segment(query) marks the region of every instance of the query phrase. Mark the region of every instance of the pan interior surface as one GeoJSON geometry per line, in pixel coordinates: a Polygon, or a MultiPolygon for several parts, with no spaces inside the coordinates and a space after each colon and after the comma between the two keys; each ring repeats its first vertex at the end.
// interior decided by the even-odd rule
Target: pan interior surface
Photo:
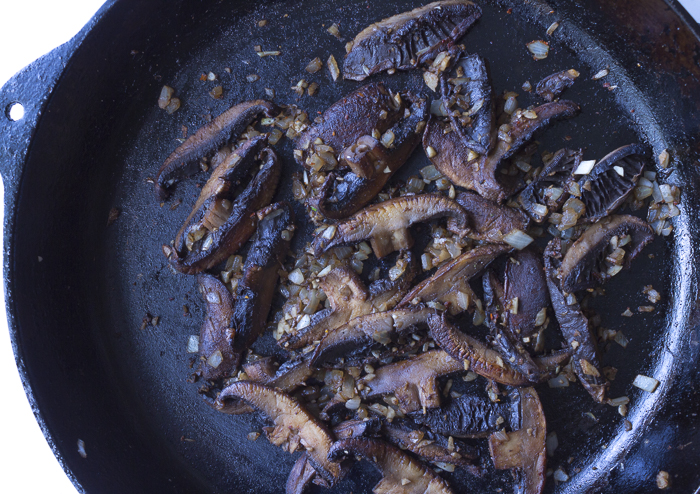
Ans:
{"type": "MultiPolygon", "coordinates": [[[[330,54],[342,62],[347,41],[369,24],[415,7],[414,1],[363,2],[357,1],[193,2],[141,2],[118,1],[77,50],[56,88],[35,134],[21,184],[13,244],[13,288],[19,325],[18,344],[36,403],[64,461],[85,492],[281,492],[298,454],[289,455],[262,438],[249,442],[247,434],[266,425],[257,415],[228,416],[205,404],[193,377],[198,361],[186,351],[189,336],[198,334],[205,312],[193,277],[172,272],[162,252],[191,210],[207,175],[203,173],[178,184],[170,200],[160,204],[149,181],[180,140],[237,102],[266,97],[266,88],[274,89],[277,104],[295,104],[312,118],[361,84],[351,81],[333,81],[326,69],[311,75],[303,69],[316,56],[325,62],[330,54]],[[172,86],[183,106],[171,115],[156,104],[162,86],[172,86]],[[318,95],[299,97],[289,89],[301,79],[320,84],[318,95]],[[282,52],[278,56],[258,57],[253,47],[282,52]],[[339,25],[342,41],[325,31],[333,22],[339,25]],[[208,92],[222,85],[223,97],[215,100],[208,92]],[[120,216],[108,225],[110,209],[118,208],[120,216]],[[78,454],[77,440],[85,442],[86,458],[78,454]],[[209,71],[217,75],[216,81],[201,80],[209,71]]],[[[623,144],[649,142],[656,152],[670,146],[655,116],[632,117],[630,110],[646,106],[646,100],[617,98],[616,90],[590,77],[601,69],[580,57],[564,38],[551,37],[549,58],[535,62],[524,45],[546,36],[541,26],[491,3],[481,2],[482,17],[462,40],[469,51],[487,59],[497,100],[507,91],[516,91],[522,108],[539,102],[521,86],[562,70],[576,68],[582,75],[563,96],[582,105],[582,115],[556,125],[539,138],[539,151],[584,148],[584,159],[597,159],[623,144]]],[[[677,308],[689,307],[691,268],[684,265],[694,256],[686,236],[696,204],[690,202],[682,210],[676,237],[657,238],[627,271],[604,286],[609,295],[593,301],[606,326],[623,332],[630,340],[626,349],[612,343],[604,354],[603,365],[618,368],[609,396],[644,400],[631,384],[637,374],[649,373],[661,355],[667,333],[688,324],[687,314],[678,316],[677,308]],[[647,304],[641,288],[651,284],[663,297],[653,313],[637,313],[636,307],[647,304]],[[630,318],[620,316],[629,306],[635,314],[630,318]]],[[[550,469],[564,468],[571,476],[596,464],[624,427],[624,418],[611,406],[595,404],[580,385],[559,389],[539,387],[550,431],[557,431],[559,447],[549,462],[550,469]]],[[[482,479],[459,472],[443,474],[457,492],[510,491],[511,474],[493,470],[484,440],[478,443],[487,472],[482,479]]],[[[334,493],[369,492],[380,477],[365,462],[356,464],[334,493]]],[[[304,208],[290,197],[291,176],[299,169],[292,157],[292,144],[284,139],[277,148],[286,166],[276,200],[291,200],[298,218],[306,217],[304,208]]],[[[408,89],[433,97],[418,71],[372,77],[395,91],[408,89]]],[[[403,181],[430,163],[419,149],[392,180],[403,181]]],[[[631,476],[617,462],[606,492],[621,492],[631,476]]],[[[662,445],[674,443],[679,433],[672,422],[651,440],[662,445]]],[[[627,471],[658,451],[638,445],[627,471]]],[[[629,80],[619,78],[619,91],[637,95],[629,80]]],[[[295,241],[297,251],[310,239],[308,227],[295,241]]],[[[653,492],[649,482],[637,482],[633,492],[653,492]]],[[[566,490],[549,479],[547,491],[566,490]]],[[[273,345],[269,333],[260,348],[273,345]]],[[[697,482],[698,474],[688,473],[688,482],[697,482]]],[[[644,410],[633,416],[644,421],[644,410]]],[[[677,424],[688,417],[678,414],[677,424]]],[[[430,231],[418,229],[415,237],[430,231]]]]}

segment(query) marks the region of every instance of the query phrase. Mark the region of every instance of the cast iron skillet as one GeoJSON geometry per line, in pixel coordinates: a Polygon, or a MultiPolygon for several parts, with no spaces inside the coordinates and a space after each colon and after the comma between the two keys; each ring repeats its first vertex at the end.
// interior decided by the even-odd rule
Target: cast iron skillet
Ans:
{"type": "MultiPolygon", "coordinates": [[[[312,116],[358,84],[350,82],[331,83],[325,71],[311,77],[302,70],[314,56],[343,58],[343,45],[324,31],[335,21],[347,41],[369,23],[416,6],[417,2],[299,1],[252,2],[119,0],[108,2],[76,38],[21,71],[0,91],[0,109],[17,102],[25,106],[25,119],[15,122],[0,118],[1,169],[5,190],[4,268],[10,329],[18,366],[36,417],[63,467],[81,493],[281,492],[296,455],[287,455],[263,439],[251,443],[245,436],[263,425],[255,416],[226,417],[205,405],[190,379],[192,359],[185,351],[188,335],[198,333],[203,311],[192,277],[174,274],[167,266],[159,246],[171,239],[193,202],[204,176],[180,184],[171,201],[160,207],[146,179],[154,174],[186,126],[191,132],[234,102],[264,96],[264,87],[275,88],[278,103],[295,102],[289,88],[302,77],[322,84],[319,96],[298,101],[312,116]],[[172,116],[157,108],[156,100],[163,83],[174,87],[184,106],[172,116]],[[217,72],[226,93],[221,101],[207,95],[214,83],[199,82],[200,73],[217,72]],[[266,50],[281,46],[281,57],[259,59],[252,50],[258,43],[266,50]],[[161,317],[159,325],[141,328],[145,314],[161,317]],[[114,225],[106,225],[112,206],[123,211],[114,225]],[[258,73],[262,80],[248,84],[245,75],[258,73]],[[77,441],[84,441],[85,458],[79,454],[77,441]],[[268,19],[266,28],[256,27],[259,19],[268,19]],[[183,206],[170,209],[179,198],[183,206]]],[[[658,470],[670,471],[675,492],[694,492],[700,483],[697,382],[698,377],[697,240],[700,206],[697,182],[700,29],[674,1],[609,2],[605,0],[495,3],[482,0],[483,17],[465,38],[468,47],[489,59],[496,91],[517,90],[526,79],[534,82],[555,71],[576,66],[583,75],[566,96],[582,104],[583,114],[550,130],[541,141],[541,148],[586,147],[586,156],[599,157],[617,146],[640,140],[649,143],[657,154],[667,147],[674,167],[665,175],[684,190],[681,211],[672,237],[655,241],[629,272],[610,283],[598,307],[608,327],[622,329],[631,341],[626,351],[613,344],[603,363],[619,368],[611,396],[630,394],[629,432],[614,408],[595,405],[579,386],[541,392],[550,429],[558,432],[560,446],[549,466],[563,466],[572,479],[557,486],[550,478],[548,492],[653,492],[658,470]],[[640,287],[652,283],[664,296],[656,312],[627,319],[616,316],[626,308],[645,304],[640,287]],[[545,29],[556,19],[561,25],[552,38],[550,58],[535,64],[523,46],[529,40],[544,38],[545,29]],[[662,382],[655,394],[645,394],[629,385],[637,373],[654,376],[662,382]],[[591,82],[590,76],[606,66],[611,72],[605,81],[591,82]]],[[[455,474],[449,478],[457,492],[510,492],[509,473],[491,471],[481,480],[455,474]]],[[[379,477],[365,464],[358,464],[334,492],[368,492],[379,477]]],[[[390,88],[423,87],[412,73],[385,79],[390,88]]],[[[398,180],[427,164],[418,152],[398,180]]],[[[287,179],[295,168],[288,157],[287,179]]],[[[289,142],[281,150],[289,157],[289,142]]]]}

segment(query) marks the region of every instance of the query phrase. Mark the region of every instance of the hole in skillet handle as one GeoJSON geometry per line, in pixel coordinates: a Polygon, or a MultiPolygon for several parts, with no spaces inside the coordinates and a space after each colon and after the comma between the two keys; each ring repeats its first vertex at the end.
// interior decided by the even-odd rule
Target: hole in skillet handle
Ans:
{"type": "Polygon", "coordinates": [[[21,103],[17,102],[13,102],[8,104],[5,110],[6,117],[11,121],[15,122],[23,119],[25,112],[24,107],[21,103]]]}

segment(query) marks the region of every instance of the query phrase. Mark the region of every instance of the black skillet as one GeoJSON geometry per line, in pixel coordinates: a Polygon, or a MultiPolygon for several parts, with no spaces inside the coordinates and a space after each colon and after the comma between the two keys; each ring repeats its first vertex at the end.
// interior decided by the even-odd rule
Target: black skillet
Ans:
{"type": "MultiPolygon", "coordinates": [[[[233,103],[265,95],[264,88],[275,88],[278,103],[295,103],[314,116],[358,83],[330,81],[325,70],[310,77],[303,69],[314,56],[343,58],[343,44],[325,31],[335,21],[346,41],[371,22],[417,6],[417,2],[298,1],[255,2],[118,0],[108,2],[78,36],[17,74],[0,92],[0,109],[19,101],[26,110],[22,121],[0,118],[0,162],[5,191],[4,268],[10,329],[17,362],[26,390],[48,442],[79,491],[93,493],[281,492],[295,458],[264,441],[248,442],[247,433],[264,425],[257,418],[224,416],[205,405],[190,380],[192,359],[185,351],[189,334],[197,334],[204,311],[192,277],[172,273],[159,249],[171,239],[193,203],[204,176],[180,184],[171,200],[161,207],[148,183],[187,125],[189,133],[233,103]],[[170,116],[155,104],[163,84],[174,87],[184,106],[170,116]],[[297,99],[289,88],[301,78],[320,83],[319,96],[297,99]],[[282,50],[280,57],[258,58],[252,46],[282,50]],[[224,98],[215,101],[207,93],[217,83],[224,87],[224,98]],[[211,70],[220,76],[215,84],[198,80],[211,70]],[[108,227],[108,213],[115,206],[122,214],[108,227]],[[141,324],[147,314],[161,318],[157,326],[141,324]],[[262,77],[255,83],[245,81],[252,72],[262,77]],[[77,440],[84,441],[85,458],[78,452],[77,440]]],[[[622,329],[631,341],[625,351],[613,344],[603,363],[619,368],[611,396],[630,395],[629,432],[614,408],[595,405],[580,387],[541,391],[550,430],[557,430],[560,445],[548,466],[563,467],[572,479],[557,486],[550,477],[547,492],[654,492],[657,471],[669,471],[675,492],[692,493],[700,486],[700,451],[698,383],[697,241],[700,201],[697,181],[700,29],[674,1],[609,2],[605,0],[482,3],[483,17],[464,39],[469,49],[489,59],[495,90],[518,90],[526,79],[534,82],[554,71],[576,67],[583,75],[565,96],[582,104],[583,114],[550,130],[541,140],[541,148],[586,147],[586,157],[598,158],[617,146],[640,140],[671,152],[673,166],[666,179],[683,187],[682,207],[671,237],[654,241],[629,271],[606,286],[610,295],[597,303],[608,327],[622,329]],[[664,296],[656,312],[627,319],[618,316],[628,306],[646,305],[640,287],[652,283],[664,296]],[[533,62],[524,43],[545,37],[545,29],[558,19],[547,61],[533,62]],[[653,395],[630,386],[635,374],[654,375],[662,383],[653,395]],[[611,75],[597,83],[589,78],[607,66],[611,75]]],[[[490,469],[483,479],[448,474],[456,492],[510,492],[510,474],[490,469]]],[[[379,477],[365,463],[357,465],[334,492],[369,492],[379,477]]],[[[383,78],[392,89],[423,86],[416,73],[383,78]]],[[[418,152],[397,179],[402,180],[427,163],[418,152]]],[[[288,143],[282,146],[291,173],[293,167],[288,143]]]]}

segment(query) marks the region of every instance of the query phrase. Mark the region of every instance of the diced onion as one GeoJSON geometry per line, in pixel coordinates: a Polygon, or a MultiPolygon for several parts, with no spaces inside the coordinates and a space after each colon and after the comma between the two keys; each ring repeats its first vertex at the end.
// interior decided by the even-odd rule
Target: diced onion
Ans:
{"type": "Polygon", "coordinates": [[[302,284],[304,281],[304,276],[299,268],[297,268],[290,272],[288,277],[291,282],[294,283],[298,285],[302,284]]]}
{"type": "Polygon", "coordinates": [[[358,396],[357,398],[352,398],[345,402],[345,407],[349,410],[357,410],[361,404],[361,400],[358,396]]]}
{"type": "Polygon", "coordinates": [[[207,364],[213,368],[217,368],[223,361],[223,356],[220,350],[216,350],[207,360],[207,364]]]}
{"type": "Polygon", "coordinates": [[[596,164],[596,160],[583,160],[574,172],[574,175],[588,175],[596,164]]]}
{"type": "Polygon", "coordinates": [[[527,44],[527,48],[532,53],[534,60],[541,60],[547,58],[549,51],[549,46],[547,42],[540,40],[536,40],[538,41],[533,41],[527,44]]]}
{"type": "Polygon", "coordinates": [[[187,346],[187,352],[190,353],[198,353],[199,351],[199,336],[197,335],[190,335],[187,346]]]}
{"type": "Polygon", "coordinates": [[[657,388],[659,384],[659,381],[651,377],[646,376],[638,374],[633,382],[634,386],[639,388],[652,394],[657,388]]]}
{"type": "Polygon", "coordinates": [[[592,78],[594,80],[598,80],[608,75],[609,74],[609,70],[606,68],[605,68],[596,73],[592,78]]]}
{"type": "Polygon", "coordinates": [[[308,73],[315,73],[321,70],[323,64],[319,57],[316,57],[308,63],[305,69],[308,73]]]}
{"type": "Polygon", "coordinates": [[[503,241],[507,243],[516,249],[520,250],[528,246],[534,239],[522,231],[518,229],[514,229],[503,237],[503,241]]]}

